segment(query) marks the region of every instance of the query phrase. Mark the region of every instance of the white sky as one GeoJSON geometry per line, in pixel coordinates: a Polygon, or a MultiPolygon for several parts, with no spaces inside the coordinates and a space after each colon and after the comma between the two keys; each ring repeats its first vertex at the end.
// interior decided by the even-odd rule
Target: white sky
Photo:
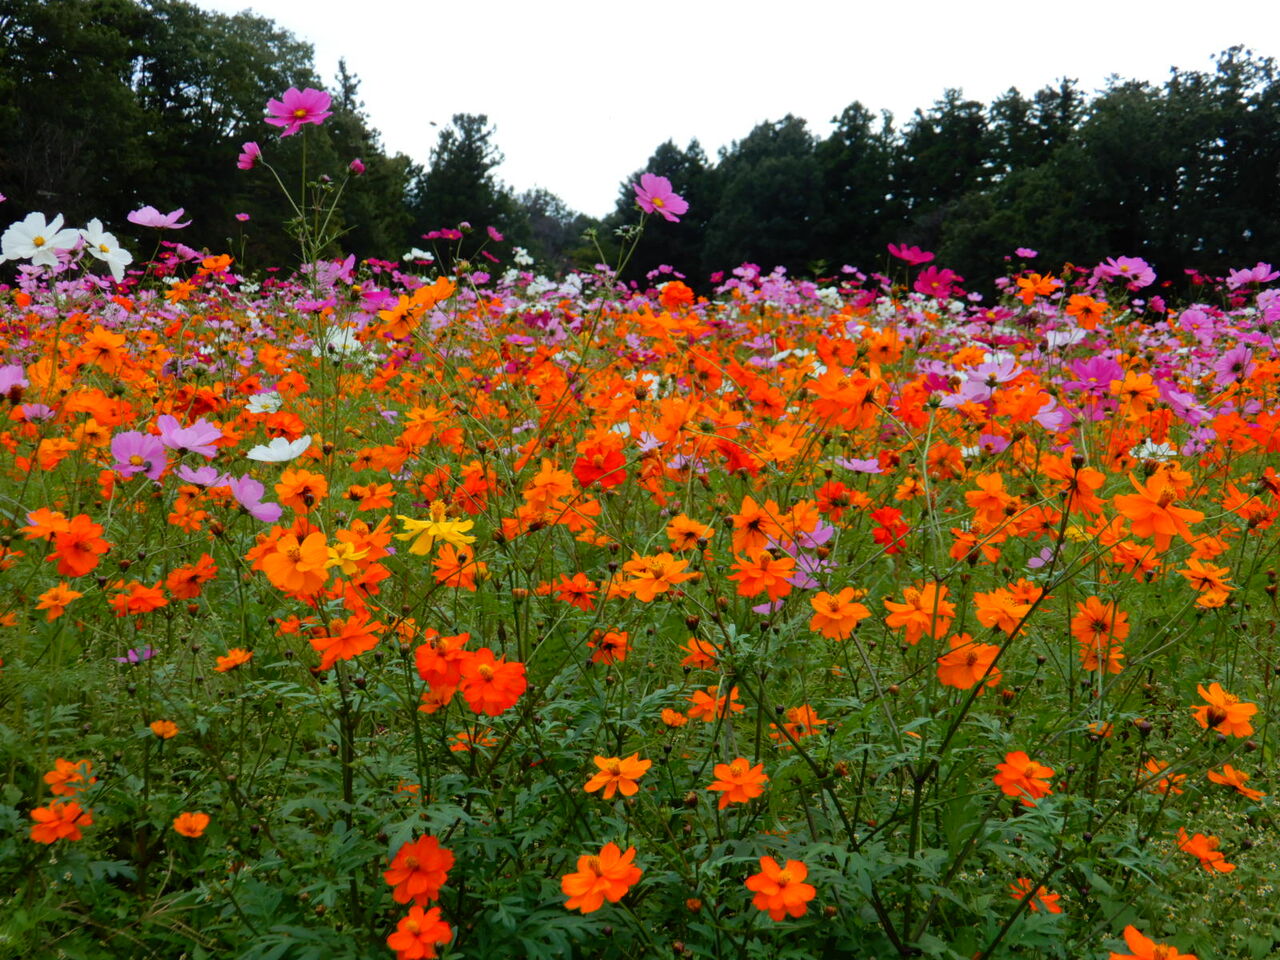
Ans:
{"type": "Polygon", "coordinates": [[[1209,5],[1181,0],[1082,0],[1045,6],[988,0],[770,0],[651,0],[623,5],[612,0],[487,0],[470,4],[432,0],[193,0],[201,7],[227,13],[250,9],[314,45],[317,73],[331,87],[340,55],[361,81],[361,97],[388,153],[403,152],[425,166],[441,126],[456,113],[487,113],[505,162],[496,174],[517,191],[540,185],[557,194],[572,208],[599,217],[613,209],[621,180],[642,167],[657,146],[670,137],[681,147],[696,136],[710,157],[759,123],[793,113],[824,137],[834,116],[856,99],[873,111],[891,110],[900,127],[917,107],[927,108],[950,86],[985,104],[1014,85],[1026,96],[1062,77],[1076,78],[1086,94],[1102,87],[1110,74],[1162,84],[1172,67],[1209,71],[1212,55],[1239,43],[1261,55],[1280,56],[1280,4],[1272,0],[1221,0],[1209,5]]]}

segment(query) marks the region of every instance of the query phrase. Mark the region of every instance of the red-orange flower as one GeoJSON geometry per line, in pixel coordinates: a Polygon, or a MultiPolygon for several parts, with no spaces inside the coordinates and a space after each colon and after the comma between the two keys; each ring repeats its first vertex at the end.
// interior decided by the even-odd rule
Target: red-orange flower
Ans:
{"type": "Polygon", "coordinates": [[[602,847],[599,854],[580,856],[577,861],[577,871],[563,876],[561,882],[562,892],[568,896],[565,906],[568,910],[578,909],[584,914],[598,910],[606,900],[616,904],[640,878],[643,870],[634,866],[633,861],[636,851],[632,845],[623,853],[615,843],[610,842],[602,847]]]}
{"type": "Polygon", "coordinates": [[[940,682],[945,686],[966,690],[981,682],[986,687],[994,686],[1000,682],[1003,673],[992,666],[1000,651],[999,645],[977,643],[967,632],[953,636],[949,639],[950,651],[937,659],[937,675],[940,682]]]}
{"type": "Polygon", "coordinates": [[[1133,926],[1129,925],[1124,930],[1123,935],[1129,950],[1134,951],[1130,954],[1110,953],[1109,960],[1198,960],[1194,954],[1182,954],[1174,946],[1156,943],[1143,935],[1133,926]]]}
{"type": "Polygon", "coordinates": [[[1052,792],[1047,778],[1052,777],[1053,769],[1031,760],[1025,752],[1017,751],[1006,754],[1005,762],[997,765],[997,773],[993,779],[994,783],[1007,795],[1021,798],[1022,803],[1027,806],[1035,806],[1037,799],[1048,795],[1052,792]]]}
{"type": "Polygon", "coordinates": [[[742,712],[746,707],[738,702],[739,688],[735,686],[726,697],[719,694],[719,685],[707,687],[705,692],[701,690],[695,691],[689,700],[695,705],[688,710],[689,719],[702,719],[707,722],[712,722],[718,717],[727,717],[733,712],[742,712]]]}
{"type": "Polygon", "coordinates": [[[31,839],[37,843],[50,844],[62,839],[76,841],[82,838],[81,827],[93,824],[90,811],[82,809],[80,805],[73,801],[53,801],[48,806],[35,808],[31,812],[31,817],[35,822],[31,828],[31,839]]]}
{"type": "Polygon", "coordinates": [[[775,557],[765,550],[761,550],[752,557],[738,557],[732,569],[736,571],[727,578],[738,583],[737,591],[740,596],[754,597],[766,591],[770,601],[776,601],[790,593],[794,587],[788,579],[795,574],[795,559],[789,556],[775,557]]]}
{"type": "Polygon", "coordinates": [[[714,771],[716,778],[706,789],[721,792],[718,804],[719,809],[724,809],[732,803],[744,803],[763,794],[764,784],[769,778],[764,773],[763,763],[752,766],[748,759],[740,757],[729,763],[716,764],[714,771]]]}
{"type": "Polygon", "coordinates": [[[91,776],[92,764],[88,759],[72,762],[60,757],[55,760],[55,769],[46,773],[44,777],[45,783],[49,785],[51,793],[56,796],[73,796],[88,786],[96,782],[96,777],[91,776]]]}
{"type": "Polygon", "coordinates": [[[173,829],[181,835],[191,838],[199,838],[210,823],[210,816],[202,812],[183,812],[175,818],[172,824],[173,829]]]}
{"type": "Polygon", "coordinates": [[[871,611],[864,605],[855,601],[861,594],[852,587],[846,587],[834,595],[824,591],[818,593],[812,597],[810,603],[815,612],[809,623],[810,629],[818,632],[830,639],[843,640],[850,636],[861,621],[871,616],[871,611]]]}
{"type": "Polygon", "coordinates": [[[310,594],[316,592],[327,580],[330,555],[324,534],[317,531],[308,535],[301,541],[292,533],[286,534],[271,542],[269,552],[265,553],[259,561],[262,570],[276,588],[291,593],[310,594]]]}
{"type": "Polygon", "coordinates": [[[101,538],[104,528],[94,522],[86,515],[80,514],[70,520],[65,530],[59,530],[53,533],[54,550],[48,556],[48,560],[57,562],[57,573],[62,576],[80,576],[89,573],[97,566],[100,557],[110,549],[110,544],[101,538]]]}
{"type": "Polygon", "coordinates": [[[440,847],[438,839],[433,836],[423,836],[412,842],[402,845],[383,876],[387,884],[393,887],[393,898],[397,903],[404,904],[413,901],[420,907],[439,898],[441,888],[447,880],[447,874],[454,864],[455,858],[453,852],[440,847]]]}
{"type": "Polygon", "coordinates": [[[639,759],[638,752],[626,758],[595,756],[594,761],[599,771],[587,782],[584,788],[587,792],[594,792],[603,788],[602,797],[607,800],[612,799],[616,792],[626,797],[632,796],[638,792],[637,780],[652,766],[652,761],[639,759]]]}
{"type": "Polygon", "coordinates": [[[216,672],[228,672],[251,660],[253,656],[252,652],[239,648],[231,648],[226,655],[215,657],[216,663],[214,668],[216,672]]]}
{"type": "Polygon", "coordinates": [[[378,636],[385,627],[379,622],[371,620],[367,612],[361,612],[342,620],[333,621],[330,635],[308,637],[310,644],[321,656],[320,669],[328,670],[339,660],[348,660],[375,647],[378,642],[378,636]]]}
{"type": "Polygon", "coordinates": [[[1172,506],[1178,494],[1171,480],[1162,472],[1156,472],[1144,485],[1131,473],[1129,479],[1137,493],[1113,496],[1113,506],[1130,521],[1133,536],[1154,538],[1156,550],[1162,552],[1168,548],[1175,533],[1189,542],[1194,538],[1189,525],[1203,520],[1205,515],[1201,511],[1172,506]]]}
{"type": "Polygon", "coordinates": [[[1047,891],[1045,887],[1041,886],[1032,889],[1032,882],[1029,878],[1021,877],[1009,886],[1012,897],[1016,900],[1022,901],[1031,897],[1029,907],[1034,912],[1038,912],[1042,908],[1051,914],[1059,914],[1063,912],[1058,903],[1061,895],[1047,891]]]}
{"type": "Polygon", "coordinates": [[[396,960],[433,960],[438,957],[437,946],[448,944],[452,938],[452,930],[449,924],[441,918],[440,907],[434,907],[424,911],[422,907],[415,904],[410,909],[409,915],[398,922],[396,931],[389,935],[386,940],[388,947],[396,952],[396,960]]]}
{"type": "Polygon", "coordinates": [[[1207,772],[1207,778],[1212,782],[1231,787],[1239,793],[1254,801],[1262,799],[1266,794],[1262,791],[1244,786],[1245,782],[1249,779],[1249,775],[1232,767],[1228,764],[1224,764],[1221,773],[1211,770],[1207,772]]]}
{"type": "Polygon", "coordinates": [[[460,669],[460,689],[470,708],[473,712],[496,716],[514,705],[527,688],[524,663],[494,657],[493,651],[488,648],[481,648],[464,659],[460,669]]]}
{"type": "Polygon", "coordinates": [[[955,605],[947,600],[948,588],[935,582],[904,588],[904,603],[885,600],[884,605],[889,612],[886,622],[891,629],[905,628],[904,642],[914,645],[926,634],[935,639],[940,638],[949,629],[955,614],[955,605]]]}
{"type": "Polygon", "coordinates": [[[1199,859],[1201,865],[1207,872],[1232,872],[1237,866],[1226,861],[1224,856],[1218,849],[1220,841],[1216,836],[1206,835],[1199,833],[1189,836],[1184,828],[1179,827],[1178,845],[1181,850],[1199,859]]]}
{"type": "Polygon", "coordinates": [[[1240,737],[1248,737],[1254,733],[1250,718],[1258,711],[1256,704],[1241,702],[1238,697],[1225,691],[1217,682],[1210,684],[1208,691],[1200,684],[1196,688],[1207,704],[1193,709],[1193,715],[1202,728],[1212,728],[1225,735],[1240,737]]]}
{"type": "Polygon", "coordinates": [[[780,867],[772,857],[760,857],[760,872],[749,877],[745,882],[746,887],[754,893],[753,906],[768,913],[775,922],[784,920],[786,916],[801,917],[806,911],[808,902],[816,896],[816,889],[811,885],[803,882],[807,876],[807,867],[802,861],[788,860],[785,867],[780,867]]]}

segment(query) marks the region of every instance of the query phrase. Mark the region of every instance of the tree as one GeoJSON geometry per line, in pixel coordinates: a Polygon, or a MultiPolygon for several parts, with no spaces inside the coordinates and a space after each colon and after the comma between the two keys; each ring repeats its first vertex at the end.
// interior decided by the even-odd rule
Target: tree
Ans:
{"type": "Polygon", "coordinates": [[[878,129],[875,118],[861,103],[854,101],[834,120],[835,130],[816,147],[816,156],[821,174],[825,214],[817,232],[818,248],[835,263],[848,263],[866,266],[883,259],[886,244],[896,240],[905,213],[902,202],[894,193],[893,171],[895,140],[891,117],[887,112],[881,115],[878,129]]]}
{"type": "Polygon", "coordinates": [[[410,205],[415,232],[419,233],[467,222],[477,227],[493,226],[509,231],[516,223],[515,204],[509,192],[495,177],[493,171],[505,158],[491,140],[495,132],[484,114],[455,114],[450,125],[441,131],[432,152],[430,166],[413,184],[410,205]]]}

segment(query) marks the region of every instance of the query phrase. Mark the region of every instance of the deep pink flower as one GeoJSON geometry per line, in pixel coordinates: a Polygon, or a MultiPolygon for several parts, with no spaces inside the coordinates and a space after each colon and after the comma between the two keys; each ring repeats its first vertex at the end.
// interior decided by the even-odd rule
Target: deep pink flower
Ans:
{"type": "Polygon", "coordinates": [[[1254,268],[1236,269],[1230,270],[1226,280],[1226,284],[1229,290],[1235,290],[1249,283],[1265,284],[1280,277],[1280,272],[1273,270],[1271,264],[1258,262],[1254,268]]]}
{"type": "Polygon", "coordinates": [[[181,229],[190,225],[190,220],[182,223],[178,222],[184,213],[184,208],[179,208],[167,214],[161,214],[155,207],[148,205],[129,213],[126,218],[130,222],[141,226],[159,229],[181,229]]]}
{"type": "Polygon", "coordinates": [[[911,265],[918,265],[932,261],[935,257],[935,253],[923,251],[917,246],[897,245],[890,242],[887,246],[888,251],[894,256],[905,261],[911,265]]]}
{"type": "Polygon", "coordinates": [[[265,117],[266,123],[283,128],[280,136],[284,137],[296,134],[303,124],[320,124],[331,115],[331,99],[329,93],[309,87],[301,91],[292,87],[284,93],[282,100],[269,100],[268,105],[269,116],[265,117]]]}
{"type": "Polygon", "coordinates": [[[964,279],[946,267],[941,269],[930,266],[921,271],[912,288],[917,292],[940,299],[944,299],[952,295],[953,285],[958,283],[964,279]]]}
{"type": "Polygon", "coordinates": [[[688,203],[673,191],[670,181],[664,177],[646,173],[641,176],[639,184],[633,184],[637,202],[645,213],[658,213],[670,222],[679,222],[679,215],[688,212],[688,203]]]}
{"type": "Polygon", "coordinates": [[[242,152],[238,155],[237,165],[238,169],[247,170],[254,168],[261,160],[261,150],[257,142],[250,142],[242,143],[242,152]]]}
{"type": "Polygon", "coordinates": [[[357,176],[365,174],[366,169],[365,164],[358,158],[351,160],[348,167],[352,174],[357,176]]]}
{"type": "Polygon", "coordinates": [[[1095,285],[1100,280],[1117,280],[1126,283],[1128,290],[1135,291],[1149,285],[1156,280],[1156,273],[1143,258],[1121,256],[1117,258],[1111,258],[1095,267],[1092,274],[1092,281],[1095,285]]]}

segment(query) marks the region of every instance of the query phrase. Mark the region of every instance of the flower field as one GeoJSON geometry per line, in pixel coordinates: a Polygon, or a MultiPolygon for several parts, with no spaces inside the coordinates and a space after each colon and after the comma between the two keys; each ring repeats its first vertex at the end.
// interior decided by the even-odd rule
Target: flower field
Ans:
{"type": "MultiPolygon", "coordinates": [[[[80,958],[609,957],[1270,957],[1280,939],[1273,804],[1280,436],[1280,290],[1268,265],[1191,280],[1181,303],[1137,256],[1045,273],[1020,249],[995,300],[972,297],[923,250],[895,246],[887,275],[846,272],[817,283],[740,266],[705,299],[667,272],[638,290],[605,269],[548,280],[490,240],[495,273],[347,259],[252,283],[231,259],[173,245],[118,285],[39,253],[61,227],[41,220],[7,246],[33,263],[1,297],[0,580],[0,955],[80,958]]],[[[653,176],[637,194],[646,212],[676,219],[679,197],[653,176]]],[[[97,223],[94,254],[120,279],[129,260],[97,223]]]]}

